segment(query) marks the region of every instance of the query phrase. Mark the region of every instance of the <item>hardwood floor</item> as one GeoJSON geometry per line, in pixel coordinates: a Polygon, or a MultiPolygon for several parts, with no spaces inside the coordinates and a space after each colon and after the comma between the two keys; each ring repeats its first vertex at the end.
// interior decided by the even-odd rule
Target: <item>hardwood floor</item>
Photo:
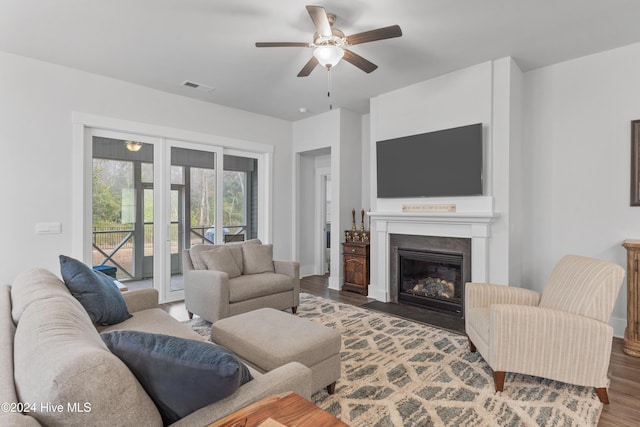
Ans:
{"type": "MultiPolygon", "coordinates": [[[[639,425],[640,415],[640,359],[625,354],[622,350],[623,339],[614,338],[609,371],[611,382],[608,390],[610,405],[605,405],[598,425],[600,427],[634,427],[639,425]]],[[[310,276],[301,280],[301,292],[307,293],[351,305],[360,306],[373,300],[357,293],[336,291],[327,288],[327,276],[310,276]]],[[[165,309],[174,317],[182,321],[188,319],[183,301],[164,305],[165,309]]]]}

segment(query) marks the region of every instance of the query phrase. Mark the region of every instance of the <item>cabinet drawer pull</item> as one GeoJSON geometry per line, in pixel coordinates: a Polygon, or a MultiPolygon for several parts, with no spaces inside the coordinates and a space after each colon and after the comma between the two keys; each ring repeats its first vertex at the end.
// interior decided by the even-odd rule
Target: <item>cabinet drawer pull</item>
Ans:
{"type": "Polygon", "coordinates": [[[353,247],[352,252],[356,252],[356,249],[354,248],[353,247]]]}

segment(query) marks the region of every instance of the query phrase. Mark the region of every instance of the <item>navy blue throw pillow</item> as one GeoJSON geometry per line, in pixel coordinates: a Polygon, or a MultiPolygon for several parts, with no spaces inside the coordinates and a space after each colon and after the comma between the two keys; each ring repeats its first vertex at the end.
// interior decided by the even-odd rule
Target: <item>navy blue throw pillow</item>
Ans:
{"type": "Polygon", "coordinates": [[[170,424],[199,409],[233,394],[241,385],[253,379],[247,367],[232,353],[224,347],[209,342],[193,340],[160,334],[155,334],[129,330],[102,332],[101,337],[111,352],[121,359],[133,373],[156,405],[161,414],[165,425],[170,424]]]}
{"type": "Polygon", "coordinates": [[[78,300],[88,313],[93,322],[103,325],[110,325],[119,323],[131,317],[121,292],[111,278],[103,273],[94,271],[88,266],[75,259],[60,254],[60,266],[62,278],[72,295],[78,300]]]}

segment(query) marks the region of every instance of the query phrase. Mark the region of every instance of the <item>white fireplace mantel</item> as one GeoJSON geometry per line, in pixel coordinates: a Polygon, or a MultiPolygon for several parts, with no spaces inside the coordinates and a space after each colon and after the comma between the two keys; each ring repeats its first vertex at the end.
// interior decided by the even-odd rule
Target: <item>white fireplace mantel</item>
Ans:
{"type": "Polygon", "coordinates": [[[478,282],[488,282],[489,248],[489,240],[491,236],[491,224],[500,216],[496,212],[440,212],[436,213],[422,212],[372,212],[367,214],[370,218],[371,244],[371,283],[369,287],[369,296],[378,300],[386,302],[391,301],[390,292],[389,262],[391,250],[390,245],[390,234],[397,234],[467,238],[471,238],[471,280],[478,282]]]}

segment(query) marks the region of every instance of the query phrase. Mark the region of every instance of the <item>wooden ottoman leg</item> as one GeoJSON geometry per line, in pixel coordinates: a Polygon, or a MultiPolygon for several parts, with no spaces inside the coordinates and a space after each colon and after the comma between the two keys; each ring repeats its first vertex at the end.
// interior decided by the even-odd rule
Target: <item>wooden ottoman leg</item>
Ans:
{"type": "Polygon", "coordinates": [[[477,351],[476,347],[469,337],[468,338],[469,345],[470,351],[471,353],[475,353],[477,351]]]}
{"type": "Polygon", "coordinates": [[[291,306],[293,307],[291,309],[293,314],[296,314],[297,312],[297,308],[299,307],[295,306],[291,306]]]}
{"type": "Polygon", "coordinates": [[[193,313],[189,311],[188,312],[188,316],[191,321],[193,318],[193,313]]]}

